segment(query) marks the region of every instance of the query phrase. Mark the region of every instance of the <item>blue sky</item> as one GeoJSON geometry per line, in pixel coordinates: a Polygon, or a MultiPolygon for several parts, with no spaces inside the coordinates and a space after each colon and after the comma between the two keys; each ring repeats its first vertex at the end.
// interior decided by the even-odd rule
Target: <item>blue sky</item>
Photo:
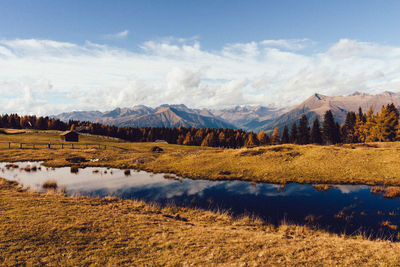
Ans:
{"type": "Polygon", "coordinates": [[[82,1],[25,1],[1,0],[0,5],[0,68],[7,71],[0,72],[0,112],[12,112],[48,114],[71,110],[110,109],[119,106],[132,106],[138,104],[154,106],[165,103],[183,103],[195,107],[223,107],[248,104],[280,106],[297,104],[314,92],[329,94],[347,94],[357,90],[369,93],[378,93],[384,90],[396,91],[400,82],[400,45],[399,24],[400,1],[94,1],[90,0],[82,1]],[[17,97],[11,91],[19,92],[17,97]]]}
{"type": "Polygon", "coordinates": [[[0,4],[0,23],[1,27],[0,36],[4,38],[36,38],[81,43],[87,40],[105,42],[102,37],[106,34],[128,30],[131,34],[117,45],[132,49],[142,42],[168,36],[188,38],[197,36],[206,49],[218,49],[227,43],[240,43],[270,39],[298,39],[307,38],[325,45],[331,44],[342,38],[348,38],[371,42],[394,44],[400,44],[400,37],[396,32],[400,25],[399,21],[400,1],[340,1],[300,1],[296,0],[288,1],[207,1],[97,1],[93,0],[79,1],[56,1],[52,0],[28,1],[2,0],[0,4]]]}

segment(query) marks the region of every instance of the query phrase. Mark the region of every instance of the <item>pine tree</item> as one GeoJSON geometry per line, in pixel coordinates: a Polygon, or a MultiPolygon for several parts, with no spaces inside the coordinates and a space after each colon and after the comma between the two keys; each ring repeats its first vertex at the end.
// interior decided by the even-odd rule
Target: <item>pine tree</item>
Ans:
{"type": "Polygon", "coordinates": [[[354,129],[356,122],[356,116],[355,112],[348,112],[346,116],[346,119],[344,124],[342,128],[342,138],[343,142],[348,143],[352,143],[356,142],[356,139],[354,133],[354,129]]]}
{"type": "Polygon", "coordinates": [[[289,137],[290,143],[297,143],[297,127],[296,122],[293,122],[292,127],[291,125],[290,135],[290,139],[289,137]]]}
{"type": "Polygon", "coordinates": [[[366,117],[364,113],[363,112],[361,107],[359,107],[358,114],[359,119],[364,123],[366,122],[366,117]]]}
{"type": "Polygon", "coordinates": [[[322,136],[320,127],[320,123],[318,117],[316,117],[313,123],[312,129],[311,132],[311,143],[318,144],[322,144],[322,136]]]}
{"type": "Polygon", "coordinates": [[[289,135],[289,131],[287,125],[285,125],[283,131],[281,141],[281,143],[285,144],[290,142],[289,135]]]}
{"type": "Polygon", "coordinates": [[[337,139],[338,130],[332,114],[331,110],[327,110],[324,116],[324,119],[322,127],[322,134],[323,140],[325,144],[336,144],[338,137],[337,139]]]}
{"type": "Polygon", "coordinates": [[[310,140],[310,135],[309,131],[308,122],[306,115],[303,114],[300,119],[299,121],[298,132],[298,143],[303,145],[304,144],[309,144],[310,140]]]}

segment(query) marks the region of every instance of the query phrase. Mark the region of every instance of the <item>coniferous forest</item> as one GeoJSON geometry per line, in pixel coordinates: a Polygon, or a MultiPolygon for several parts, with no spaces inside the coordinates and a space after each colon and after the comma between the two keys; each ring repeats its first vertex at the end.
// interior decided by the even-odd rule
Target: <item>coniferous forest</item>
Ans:
{"type": "Polygon", "coordinates": [[[133,142],[152,142],[158,140],[164,140],[172,144],[177,144],[199,146],[235,148],[256,146],[260,145],[293,143],[302,145],[307,144],[316,144],[325,145],[343,143],[355,143],[379,141],[384,142],[400,140],[399,110],[392,104],[382,107],[379,113],[374,114],[372,106],[365,114],[360,107],[358,112],[348,112],[344,123],[340,125],[335,120],[332,113],[329,109],[323,116],[322,122],[316,117],[310,128],[308,118],[304,115],[296,122],[289,126],[285,125],[282,132],[276,127],[270,136],[262,130],[257,134],[237,129],[188,128],[180,127],[173,128],[157,127],[136,128],[111,126],[98,123],[84,122],[72,120],[66,123],[55,118],[31,116],[20,116],[16,114],[7,114],[0,116],[0,128],[51,130],[59,130],[64,131],[73,128],[85,133],[118,138],[133,142]]]}

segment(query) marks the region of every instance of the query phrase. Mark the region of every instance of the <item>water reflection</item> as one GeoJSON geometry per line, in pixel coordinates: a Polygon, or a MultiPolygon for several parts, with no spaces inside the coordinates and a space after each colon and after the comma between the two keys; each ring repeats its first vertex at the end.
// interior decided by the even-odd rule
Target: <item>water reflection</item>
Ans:
{"type": "Polygon", "coordinates": [[[400,200],[385,199],[380,194],[374,195],[370,193],[370,187],[357,185],[336,185],[325,191],[318,191],[310,185],[288,184],[283,190],[280,185],[268,184],[258,184],[236,181],[216,181],[181,179],[165,179],[162,174],[151,174],[143,171],[137,172],[131,171],[130,175],[125,175],[124,171],[119,169],[89,168],[81,169],[76,173],[71,173],[70,167],[53,169],[44,167],[29,172],[24,169],[28,166],[40,166],[39,163],[17,163],[18,168],[13,167],[7,168],[5,163],[0,163],[1,176],[8,179],[17,181],[43,192],[42,184],[48,180],[56,180],[59,187],[65,186],[67,194],[78,194],[103,197],[111,195],[129,199],[141,199],[162,204],[171,203],[178,205],[211,209],[219,209],[228,210],[234,215],[250,214],[258,216],[271,223],[278,224],[283,220],[295,223],[316,225],[329,231],[352,234],[361,232],[367,235],[397,239],[397,228],[400,224],[400,200]]]}

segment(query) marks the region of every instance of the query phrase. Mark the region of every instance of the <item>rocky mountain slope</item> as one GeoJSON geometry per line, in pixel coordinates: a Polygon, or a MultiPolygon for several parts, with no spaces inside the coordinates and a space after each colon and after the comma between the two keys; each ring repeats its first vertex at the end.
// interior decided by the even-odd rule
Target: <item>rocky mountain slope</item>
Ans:
{"type": "Polygon", "coordinates": [[[275,119],[271,121],[267,120],[258,127],[252,129],[255,131],[265,130],[270,131],[277,127],[281,129],[286,125],[290,126],[294,121],[298,121],[302,114],[306,114],[308,120],[311,125],[316,116],[321,119],[327,110],[331,110],[335,118],[339,123],[343,123],[346,117],[346,114],[350,111],[358,111],[360,106],[365,113],[372,105],[375,113],[379,111],[383,105],[393,103],[398,107],[400,104],[400,93],[386,92],[377,95],[373,95],[356,92],[347,96],[327,96],[316,93],[299,105],[275,119]]]}
{"type": "Polygon", "coordinates": [[[360,106],[365,113],[371,105],[376,113],[382,106],[392,103],[400,107],[400,93],[385,92],[380,94],[373,95],[357,92],[347,96],[327,96],[316,93],[297,106],[290,108],[276,108],[261,106],[239,106],[231,108],[221,109],[191,109],[182,104],[180,105],[164,105],[154,108],[141,105],[130,108],[117,108],[111,111],[106,112],[94,111],[76,111],[68,113],[63,113],[53,117],[66,121],[73,119],[77,120],[98,122],[110,125],[138,127],[177,127],[181,126],[186,127],[211,128],[240,128],[246,130],[257,132],[264,130],[270,132],[276,127],[281,129],[286,125],[290,126],[293,122],[298,121],[302,114],[306,114],[311,125],[315,117],[322,118],[324,114],[327,110],[332,110],[335,119],[340,123],[344,122],[347,112],[352,111],[357,111],[360,106]]]}

